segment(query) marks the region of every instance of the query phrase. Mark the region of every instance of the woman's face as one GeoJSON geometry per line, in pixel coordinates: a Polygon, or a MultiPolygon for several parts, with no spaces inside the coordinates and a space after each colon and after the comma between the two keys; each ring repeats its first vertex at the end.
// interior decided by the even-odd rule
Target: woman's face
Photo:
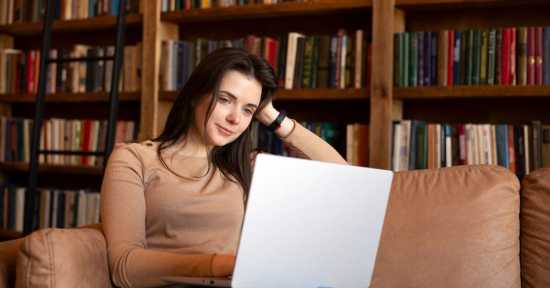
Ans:
{"type": "Polygon", "coordinates": [[[261,97],[262,86],[255,78],[247,76],[237,71],[229,71],[224,76],[220,84],[219,97],[210,116],[205,127],[203,123],[207,113],[209,103],[211,100],[212,95],[203,98],[196,108],[195,119],[195,126],[200,135],[207,141],[206,145],[223,146],[236,140],[247,128],[251,122],[255,112],[259,105],[261,97]]]}

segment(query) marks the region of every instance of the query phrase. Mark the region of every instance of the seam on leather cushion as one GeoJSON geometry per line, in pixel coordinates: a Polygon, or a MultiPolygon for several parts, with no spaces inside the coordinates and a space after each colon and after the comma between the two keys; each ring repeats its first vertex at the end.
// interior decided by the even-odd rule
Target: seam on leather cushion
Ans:
{"type": "Polygon", "coordinates": [[[51,273],[50,282],[51,287],[55,287],[55,267],[53,259],[55,259],[54,247],[52,244],[50,234],[51,230],[50,230],[45,233],[46,242],[49,256],[48,261],[49,259],[48,264],[49,264],[51,273]]]}

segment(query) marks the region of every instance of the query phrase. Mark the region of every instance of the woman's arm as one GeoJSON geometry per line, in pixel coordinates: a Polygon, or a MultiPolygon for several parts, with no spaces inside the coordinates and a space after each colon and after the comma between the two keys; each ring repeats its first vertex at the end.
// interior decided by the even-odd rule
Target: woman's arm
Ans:
{"type": "Polygon", "coordinates": [[[115,285],[122,287],[147,287],[165,285],[160,279],[166,276],[228,276],[231,272],[233,256],[205,255],[185,255],[148,249],[145,232],[146,206],[144,192],[143,164],[139,152],[127,145],[115,149],[109,159],[104,178],[101,191],[101,214],[104,232],[107,242],[110,270],[115,285]]]}
{"type": "MultiPolygon", "coordinates": [[[[282,140],[293,148],[297,150],[308,158],[314,160],[343,164],[347,164],[346,160],[330,145],[321,138],[301,125],[300,123],[286,116],[279,128],[274,131],[282,140]]],[[[271,102],[255,115],[262,124],[267,125],[271,124],[280,113],[273,106],[271,102]]]]}

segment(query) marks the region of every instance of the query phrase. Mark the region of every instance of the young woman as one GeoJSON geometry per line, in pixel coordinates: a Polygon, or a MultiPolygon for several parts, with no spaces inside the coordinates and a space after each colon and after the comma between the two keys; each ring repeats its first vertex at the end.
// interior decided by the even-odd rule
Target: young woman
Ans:
{"type": "Polygon", "coordinates": [[[109,158],[102,186],[102,218],[104,233],[107,240],[110,269],[114,283],[123,287],[147,287],[163,285],[162,276],[229,276],[232,272],[252,170],[250,125],[252,121],[259,121],[270,128],[287,144],[309,159],[346,164],[345,160],[328,144],[295,121],[278,112],[272,105],[272,97],[277,88],[276,78],[271,67],[263,60],[241,49],[225,48],[213,52],[202,61],[179,94],[169,114],[163,132],[158,138],[146,142],[118,145],[109,158]]]}

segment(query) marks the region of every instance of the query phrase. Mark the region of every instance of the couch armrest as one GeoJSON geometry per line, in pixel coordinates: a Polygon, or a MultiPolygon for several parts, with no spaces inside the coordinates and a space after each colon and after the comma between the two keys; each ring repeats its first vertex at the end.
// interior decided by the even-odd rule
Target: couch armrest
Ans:
{"type": "Polygon", "coordinates": [[[521,243],[522,287],[532,288],[533,287],[550,287],[550,246],[550,167],[535,170],[524,178],[522,183],[521,206],[521,243]]]}
{"type": "Polygon", "coordinates": [[[16,258],[18,254],[23,238],[20,238],[15,240],[0,242],[0,287],[13,287],[15,283],[15,276],[16,258]]]}
{"type": "Polygon", "coordinates": [[[45,229],[34,232],[24,239],[17,259],[16,282],[16,287],[113,287],[110,280],[106,246],[106,242],[99,226],[93,226],[74,229],[45,229]]]}

